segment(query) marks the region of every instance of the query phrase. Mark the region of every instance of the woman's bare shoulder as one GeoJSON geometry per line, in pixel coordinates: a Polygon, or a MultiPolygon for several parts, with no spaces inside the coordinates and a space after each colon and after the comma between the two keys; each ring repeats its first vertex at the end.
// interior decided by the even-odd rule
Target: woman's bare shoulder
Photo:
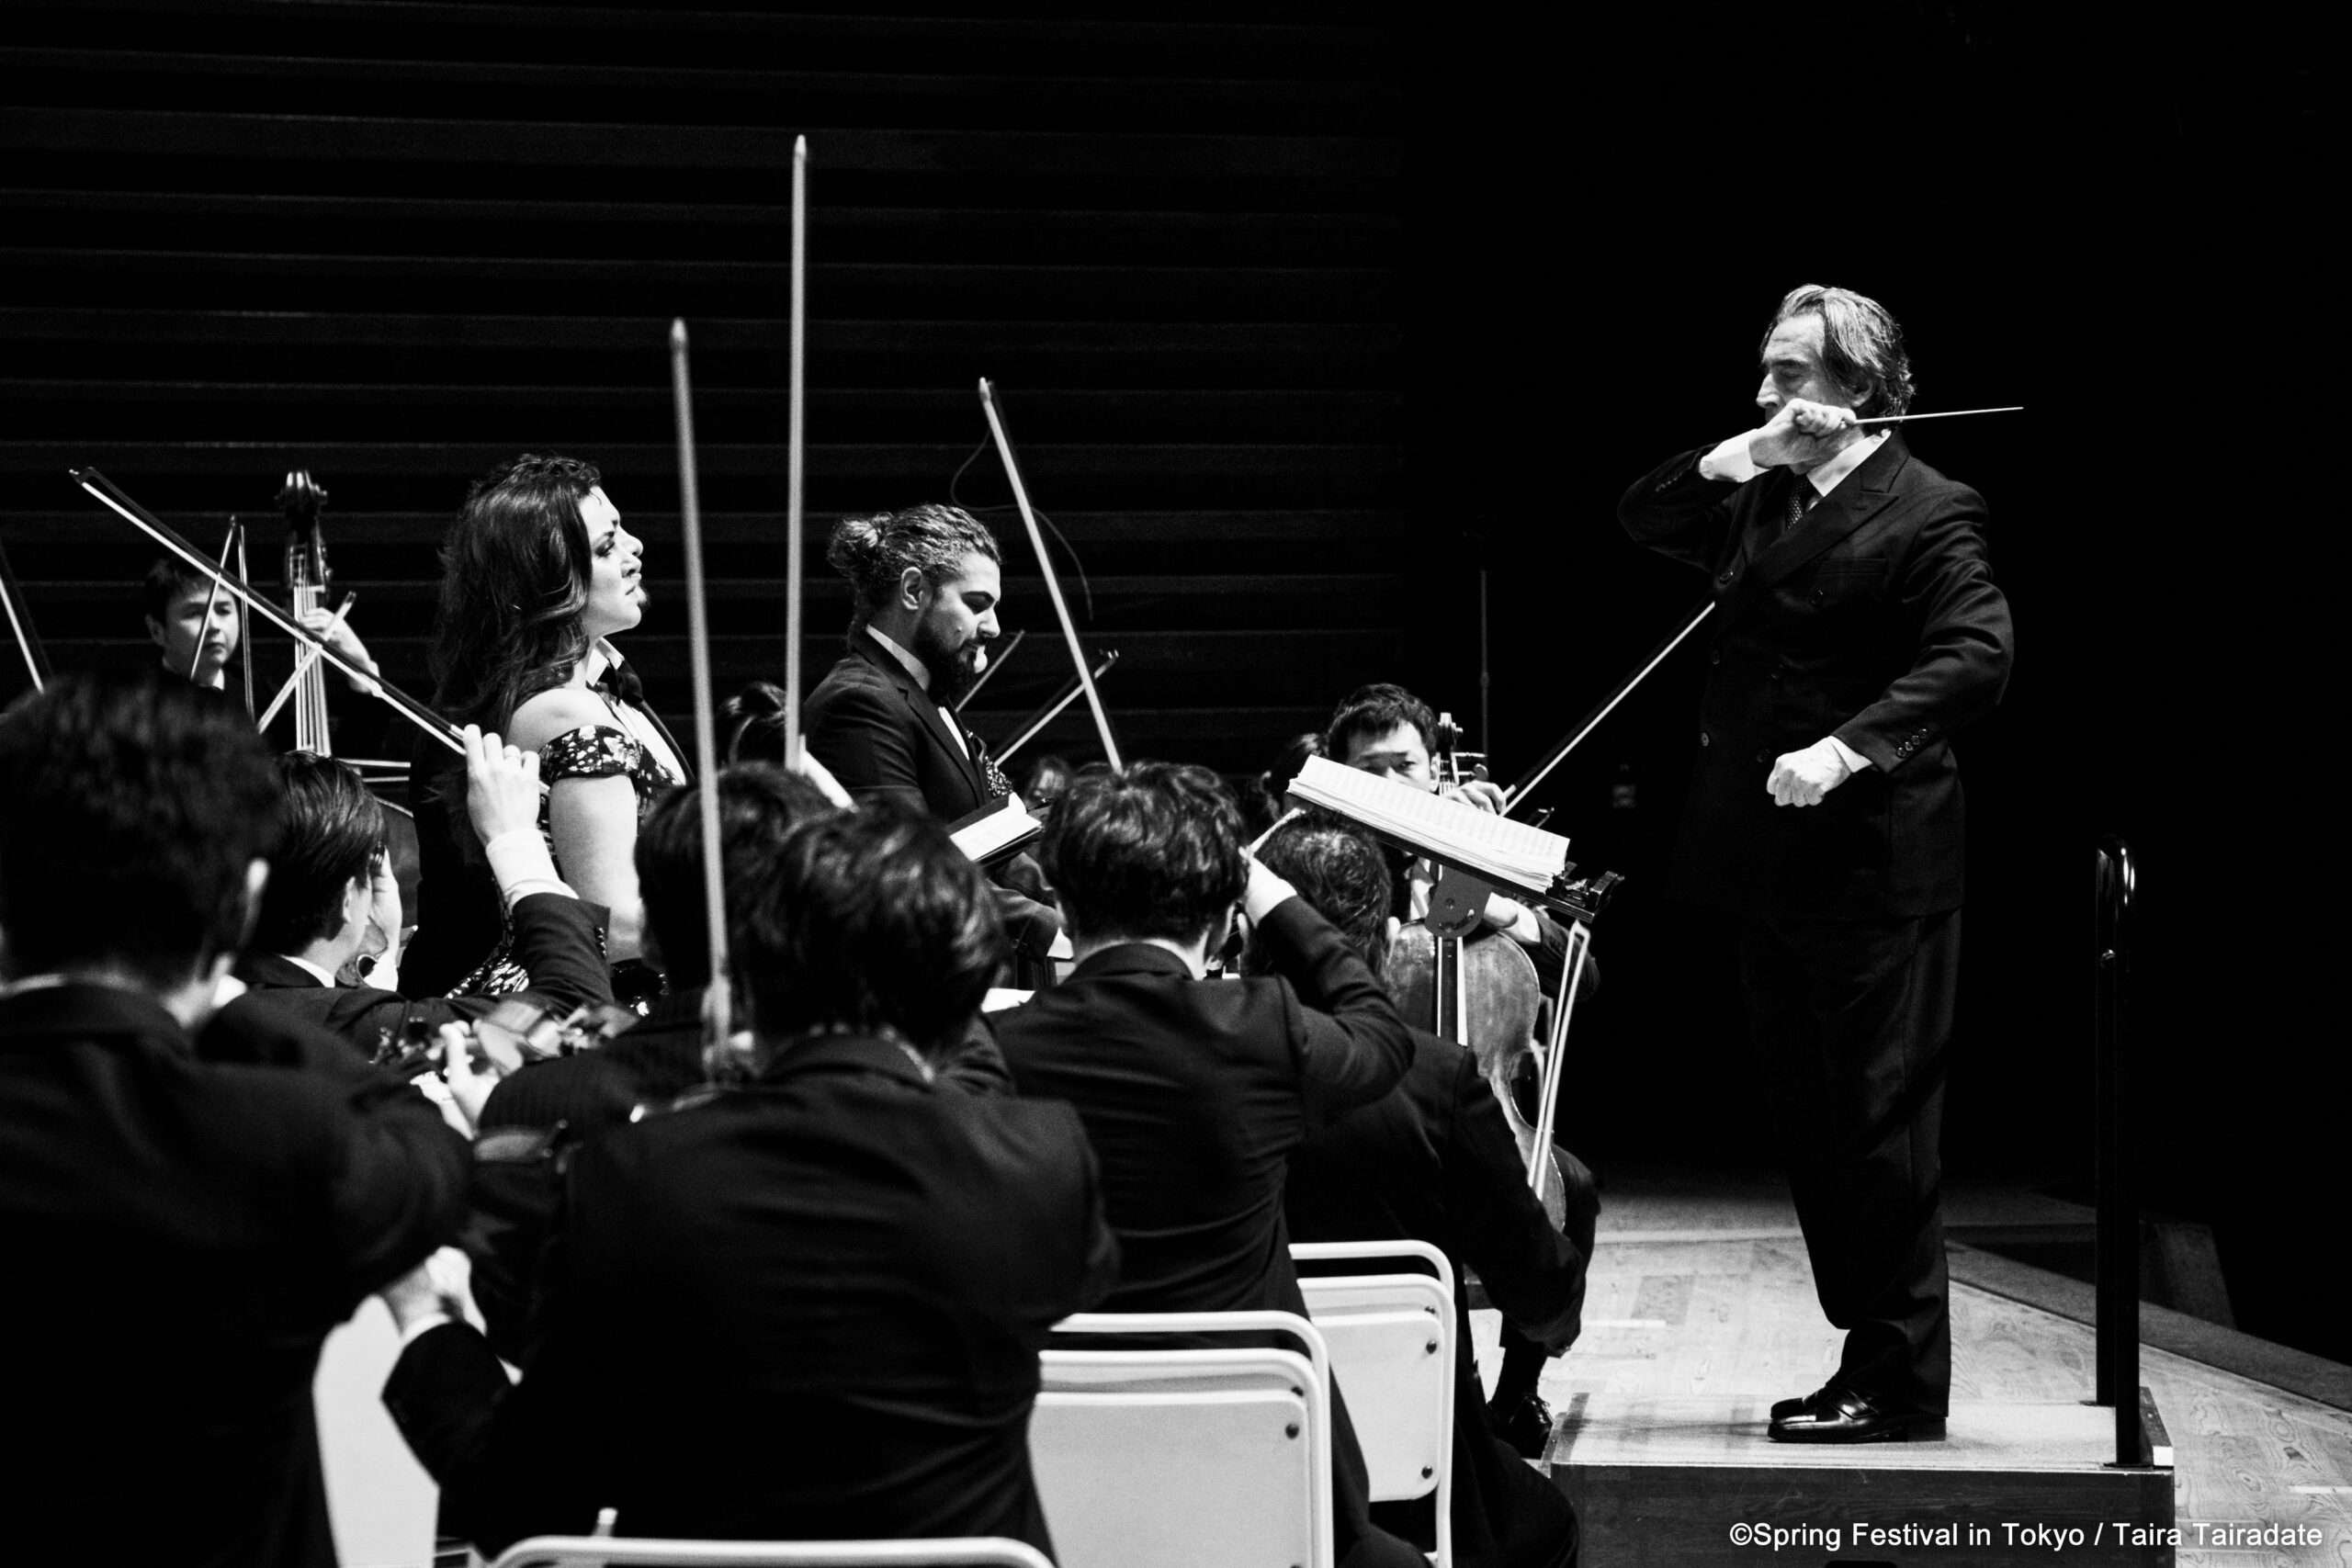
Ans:
{"type": "Polygon", "coordinates": [[[617,727],[608,708],[597,694],[582,687],[562,686],[535,694],[516,708],[504,739],[509,743],[533,751],[555,738],[585,726],[617,727]]]}

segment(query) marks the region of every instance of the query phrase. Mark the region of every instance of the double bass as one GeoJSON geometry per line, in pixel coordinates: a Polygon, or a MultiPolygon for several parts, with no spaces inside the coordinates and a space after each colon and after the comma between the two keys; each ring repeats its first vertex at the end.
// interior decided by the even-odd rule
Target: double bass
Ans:
{"type": "MultiPolygon", "coordinates": [[[[1437,1036],[1472,1050],[1532,1174],[1544,1162],[1542,1201],[1550,1221],[1558,1227],[1565,1220],[1564,1184],[1552,1149],[1539,1146],[1538,1131],[1521,1111],[1511,1089],[1527,1065],[1542,1061],[1537,1032],[1543,1001],[1536,964],[1520,943],[1482,926],[1487,890],[1484,885],[1441,867],[1425,915],[1401,927],[1388,951],[1387,983],[1397,1007],[1409,1021],[1428,1021],[1437,1036]]],[[[1476,757],[1460,750],[1460,730],[1446,714],[1432,739],[1432,762],[1441,793],[1457,793],[1467,776],[1484,777],[1476,757]]]]}
{"type": "MultiPolygon", "coordinates": [[[[319,516],[330,498],[307,468],[289,471],[277,499],[288,524],[284,577],[291,611],[298,619],[322,606],[331,578],[319,516]]],[[[322,756],[333,755],[323,670],[317,659],[307,659],[297,668],[291,702],[294,712],[296,749],[322,756]]]]}

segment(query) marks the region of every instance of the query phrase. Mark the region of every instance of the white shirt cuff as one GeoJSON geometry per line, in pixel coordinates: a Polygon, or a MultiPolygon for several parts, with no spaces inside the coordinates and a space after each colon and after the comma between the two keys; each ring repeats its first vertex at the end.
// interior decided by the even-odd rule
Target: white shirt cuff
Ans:
{"type": "Polygon", "coordinates": [[[1745,483],[1763,471],[1751,458],[1748,449],[1749,433],[1744,433],[1723,441],[1701,458],[1697,468],[1703,477],[1713,479],[1745,483]]]}
{"type": "Polygon", "coordinates": [[[1872,766],[1870,760],[1855,750],[1833,735],[1826,738],[1826,743],[1834,749],[1851,772],[1858,773],[1872,766]]]}
{"type": "Polygon", "coordinates": [[[398,1352],[403,1352],[413,1341],[435,1328],[458,1321],[447,1313],[436,1310],[416,1319],[401,1330],[397,1348],[398,1352]]]}
{"type": "Polygon", "coordinates": [[[537,892],[551,892],[576,897],[572,889],[560,879],[544,839],[537,829],[516,829],[499,835],[483,845],[486,859],[509,908],[523,897],[537,892]]]}

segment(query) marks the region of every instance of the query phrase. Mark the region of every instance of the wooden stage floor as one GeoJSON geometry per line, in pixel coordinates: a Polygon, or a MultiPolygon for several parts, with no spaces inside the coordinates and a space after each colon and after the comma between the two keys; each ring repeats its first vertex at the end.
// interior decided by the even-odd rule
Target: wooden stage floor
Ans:
{"type": "MultiPolygon", "coordinates": [[[[1663,1400],[1690,1398],[1764,1402],[1816,1388],[1837,1363],[1838,1335],[1821,1319],[1793,1211],[1776,1179],[1750,1175],[1671,1178],[1611,1170],[1580,1341],[1547,1371],[1542,1389],[1556,1415],[1568,1413],[1579,1394],[1663,1400]]],[[[2143,1347],[2142,1382],[2153,1391],[2175,1445],[2182,1568],[2352,1568],[2352,1414],[2164,1350],[2143,1347]],[[2317,1526],[2323,1544],[2295,1548],[2198,1546],[2197,1524],[2317,1526]]],[[[2091,1393],[2093,1335],[2087,1326],[1957,1280],[1953,1288],[1955,1402],[2079,1401],[2091,1393]]],[[[1981,1219],[1982,1210],[2031,1204],[2030,1194],[1955,1192],[1951,1203],[1955,1223],[1981,1219]]],[[[1499,1315],[1484,1310],[1473,1314],[1482,1373],[1492,1382],[1499,1315]]]]}

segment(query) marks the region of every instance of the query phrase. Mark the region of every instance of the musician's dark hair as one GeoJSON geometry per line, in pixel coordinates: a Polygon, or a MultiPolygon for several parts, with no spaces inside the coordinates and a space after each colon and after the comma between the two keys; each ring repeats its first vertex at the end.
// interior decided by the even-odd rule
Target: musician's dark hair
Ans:
{"type": "Polygon", "coordinates": [[[1901,328],[1890,311],[1868,297],[1842,288],[1808,284],[1791,290],[1782,299],[1764,334],[1759,348],[1770,344],[1773,333],[1788,320],[1805,315],[1818,316],[1823,327],[1822,367],[1835,385],[1857,398],[1856,413],[1864,418],[1905,413],[1916,392],[1901,328]]]}
{"type": "Polygon", "coordinates": [[[475,484],[439,550],[443,575],[430,651],[435,706],[454,723],[505,733],[515,709],[531,696],[566,682],[590,646],[581,616],[589,598],[594,556],[580,505],[602,479],[595,465],[566,457],[526,454],[486,475],[475,484]]]}
{"type": "Polygon", "coordinates": [[[729,738],[725,753],[729,761],[763,761],[782,764],[785,759],[785,726],[790,700],[779,686],[765,681],[751,681],[723,705],[720,713],[721,726],[729,738]]]}
{"type": "MultiPolygon", "coordinates": [[[[671,990],[684,990],[707,985],[710,971],[703,875],[699,788],[681,785],[655,799],[639,827],[633,855],[646,919],[671,990]]],[[[724,858],[722,872],[731,922],[741,919],[743,893],[767,879],[779,846],[795,826],[836,809],[808,780],[762,761],[725,767],[719,773],[719,809],[724,858]]]]}
{"type": "Polygon", "coordinates": [[[989,527],[960,508],[938,503],[923,503],[894,512],[843,515],[834,526],[827,550],[827,561],[852,585],[854,604],[848,635],[854,637],[896,593],[904,572],[914,568],[933,588],[949,580],[967,554],[976,552],[1001,563],[999,546],[989,527]]]}
{"type": "MultiPolygon", "coordinates": [[[[1318,809],[1282,826],[1256,851],[1261,863],[1295,887],[1300,897],[1334,926],[1378,977],[1385,972],[1389,944],[1386,924],[1391,913],[1392,880],[1385,854],[1375,840],[1345,819],[1318,809]]],[[[1253,971],[1260,967],[1254,957],[1245,961],[1253,971]]]]}
{"type": "Polygon", "coordinates": [[[754,1029],[764,1045],[812,1032],[841,1030],[894,1033],[933,1058],[962,1040],[1008,950],[992,896],[978,869],[934,822],[882,807],[857,812],[831,812],[804,822],[787,835],[731,930],[754,1029]]]}
{"type": "Polygon", "coordinates": [[[1260,827],[1270,825],[1285,812],[1287,791],[1308,758],[1327,755],[1322,731],[1307,731],[1292,736],[1277,752],[1272,765],[1253,781],[1257,794],[1258,818],[1260,827]]]}
{"type": "Polygon", "coordinates": [[[1068,786],[1077,771],[1067,759],[1057,754],[1049,753],[1035,760],[1027,772],[1022,787],[1024,802],[1032,807],[1052,804],[1068,786]],[[1057,782],[1058,786],[1054,795],[1041,798],[1044,786],[1048,780],[1057,782]]]}
{"type": "Polygon", "coordinates": [[[269,752],[243,707],[151,670],[133,673],[66,675],[0,716],[0,929],[12,977],[99,964],[119,965],[163,993],[186,985],[210,959],[242,946],[250,912],[245,895],[249,863],[275,850],[283,793],[269,752]]]}
{"type": "Polygon", "coordinates": [[[336,934],[342,925],[344,894],[354,878],[367,880],[386,843],[385,809],[349,763],[298,750],[277,758],[276,766],[284,789],[283,826],[250,944],[255,951],[297,955],[312,942],[336,934]]]}
{"type": "Polygon", "coordinates": [[[145,617],[160,623],[165,621],[173,603],[182,594],[192,590],[210,588],[210,580],[174,556],[159,556],[149,568],[141,585],[145,617]]]}
{"type": "Polygon", "coordinates": [[[1381,682],[1362,686],[1343,699],[1335,708],[1324,736],[1324,754],[1335,761],[1346,762],[1351,745],[1364,737],[1385,735],[1402,724],[1410,724],[1419,734],[1426,748],[1435,744],[1436,716],[1429,705],[1398,684],[1381,682]]]}
{"type": "Polygon", "coordinates": [[[1051,812],[1039,855],[1074,935],[1091,941],[1163,938],[1184,943],[1208,935],[1246,887],[1249,869],[1244,824],[1232,794],[1219,775],[1196,765],[1142,761],[1116,771],[1099,765],[1080,772],[1051,812]]]}

